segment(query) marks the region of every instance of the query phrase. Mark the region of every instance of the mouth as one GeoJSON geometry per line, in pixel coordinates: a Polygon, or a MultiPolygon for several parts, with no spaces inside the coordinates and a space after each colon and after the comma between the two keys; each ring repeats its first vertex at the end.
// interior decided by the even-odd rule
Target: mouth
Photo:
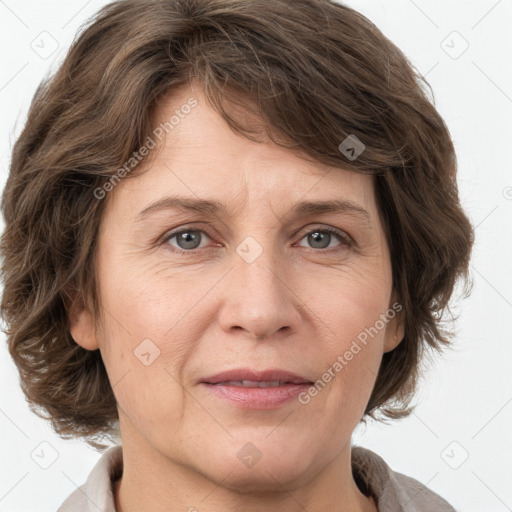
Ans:
{"type": "Polygon", "coordinates": [[[203,379],[200,381],[207,384],[218,384],[247,387],[276,387],[287,384],[313,384],[310,380],[304,377],[286,370],[278,369],[269,369],[260,371],[246,368],[225,371],[203,379]]]}
{"type": "Polygon", "coordinates": [[[247,369],[237,369],[221,373],[202,379],[199,383],[210,393],[223,401],[244,409],[270,409],[279,407],[289,402],[295,397],[309,388],[314,383],[307,378],[288,371],[277,369],[258,371],[247,369]]]}
{"type": "Polygon", "coordinates": [[[267,388],[276,387],[280,386],[294,384],[286,381],[262,381],[240,380],[237,381],[234,380],[230,381],[221,382],[213,384],[214,385],[236,386],[240,387],[255,388],[255,387],[262,388],[267,388]]]}

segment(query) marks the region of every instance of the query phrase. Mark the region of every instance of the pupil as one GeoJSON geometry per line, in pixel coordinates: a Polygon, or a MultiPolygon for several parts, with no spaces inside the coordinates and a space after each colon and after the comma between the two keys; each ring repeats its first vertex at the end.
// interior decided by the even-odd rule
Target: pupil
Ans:
{"type": "Polygon", "coordinates": [[[323,233],[319,232],[315,232],[310,235],[310,237],[312,237],[313,241],[312,245],[315,247],[315,243],[316,245],[319,241],[321,247],[319,248],[324,248],[329,245],[328,244],[328,242],[326,246],[325,242],[322,246],[322,238],[324,238],[324,243],[326,239],[327,240],[330,235],[323,233]]]}
{"type": "Polygon", "coordinates": [[[185,249],[194,249],[197,244],[197,241],[199,237],[193,232],[183,232],[178,238],[179,240],[185,244],[185,246],[179,246],[185,249]]]}

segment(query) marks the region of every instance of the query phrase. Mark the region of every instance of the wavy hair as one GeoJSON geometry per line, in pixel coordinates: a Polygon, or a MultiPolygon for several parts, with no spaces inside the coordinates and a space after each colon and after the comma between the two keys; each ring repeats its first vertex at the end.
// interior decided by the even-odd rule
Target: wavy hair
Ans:
{"type": "MultiPolygon", "coordinates": [[[[55,431],[63,437],[82,437],[97,447],[96,439],[118,432],[117,404],[99,350],[87,351],[71,338],[69,315],[71,304],[90,305],[97,318],[100,314],[95,268],[99,226],[107,200],[98,200],[93,191],[110,179],[151,134],[153,116],[158,100],[178,86],[196,81],[203,87],[209,102],[234,131],[256,141],[257,129],[231,115],[233,104],[255,111],[273,142],[327,164],[375,176],[376,196],[392,260],[393,287],[403,308],[405,336],[401,344],[383,356],[377,379],[363,418],[397,418],[409,415],[425,349],[439,351],[450,344],[453,334],[443,323],[456,282],[463,280],[468,290],[468,268],[474,233],[459,201],[456,179],[456,157],[449,131],[429,96],[429,85],[401,51],[365,17],[345,5],[329,0],[121,0],[105,6],[80,31],[56,73],[42,82],[36,91],[23,130],[15,142],[1,206],[5,227],[0,243],[3,289],[1,308],[10,353],[19,371],[21,386],[33,412],[50,420],[55,431]],[[365,150],[353,161],[340,151],[339,144],[353,134],[365,144],[365,150]]],[[[124,180],[138,176],[136,167],[124,180]]]]}

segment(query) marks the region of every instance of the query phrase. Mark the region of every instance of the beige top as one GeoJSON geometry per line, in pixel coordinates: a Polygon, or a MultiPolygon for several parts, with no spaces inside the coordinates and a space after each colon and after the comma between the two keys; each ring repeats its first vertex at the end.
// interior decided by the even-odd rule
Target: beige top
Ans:
{"type": "MultiPolygon", "coordinates": [[[[368,496],[372,495],[377,503],[379,512],[457,512],[445,500],[416,480],[392,470],[378,454],[361,447],[352,447],[352,466],[355,481],[363,493],[368,496]]],[[[57,512],[116,512],[114,502],[113,483],[122,475],[122,445],[115,445],[106,450],[96,464],[89,475],[87,481],[77,489],[66,499],[57,512]]]]}

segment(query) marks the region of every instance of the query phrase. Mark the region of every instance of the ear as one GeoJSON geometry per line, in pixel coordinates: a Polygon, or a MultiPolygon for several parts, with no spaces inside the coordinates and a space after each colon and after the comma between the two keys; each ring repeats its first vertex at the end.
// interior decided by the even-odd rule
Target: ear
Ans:
{"type": "Polygon", "coordinates": [[[404,338],[405,332],[405,317],[403,307],[396,299],[396,294],[393,293],[388,311],[386,313],[387,318],[389,319],[386,327],[386,331],[384,343],[384,352],[389,352],[396,348],[404,338]]]}
{"type": "Polygon", "coordinates": [[[81,300],[77,301],[73,301],[69,307],[67,307],[70,323],[70,332],[75,342],[79,345],[88,350],[95,350],[99,348],[95,328],[94,318],[91,312],[90,307],[86,307],[81,300]]]}

